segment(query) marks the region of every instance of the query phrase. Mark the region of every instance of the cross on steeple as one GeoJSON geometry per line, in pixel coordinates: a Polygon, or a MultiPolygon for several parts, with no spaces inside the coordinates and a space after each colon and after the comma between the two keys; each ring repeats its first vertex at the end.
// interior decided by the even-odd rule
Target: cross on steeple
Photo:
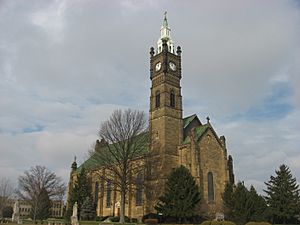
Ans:
{"type": "Polygon", "coordinates": [[[210,120],[209,116],[208,115],[206,118],[207,122],[208,124],[210,120]]]}
{"type": "Polygon", "coordinates": [[[167,10],[166,12],[165,10],[164,15],[163,27],[168,27],[167,16],[167,10]]]}

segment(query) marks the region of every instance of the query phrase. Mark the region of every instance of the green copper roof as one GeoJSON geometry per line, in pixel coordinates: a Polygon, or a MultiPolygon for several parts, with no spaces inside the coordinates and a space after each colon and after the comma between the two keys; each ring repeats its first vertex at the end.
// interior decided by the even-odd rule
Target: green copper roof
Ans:
{"type": "MultiPolygon", "coordinates": [[[[93,169],[97,169],[95,168],[99,167],[103,166],[103,162],[101,162],[101,160],[97,155],[97,153],[95,150],[90,157],[83,163],[78,168],[77,170],[80,171],[83,167],[88,170],[93,169]]],[[[148,153],[149,151],[149,144],[147,140],[143,146],[144,146],[136,157],[140,157],[148,153]]],[[[98,151],[107,151],[107,148],[109,148],[105,146],[97,150],[98,151]]],[[[150,132],[145,132],[147,133],[139,134],[146,138],[145,136],[150,134],[148,133],[150,132]]],[[[111,160],[112,164],[114,160],[112,158],[111,160]]],[[[113,147],[113,145],[110,145],[110,147],[113,147]]]]}
{"type": "Polygon", "coordinates": [[[198,115],[194,114],[185,118],[183,118],[183,128],[186,128],[189,124],[189,123],[193,121],[197,116],[198,115]]]}
{"type": "MultiPolygon", "coordinates": [[[[206,125],[203,125],[196,127],[194,131],[195,133],[196,140],[198,140],[205,132],[209,126],[209,124],[204,124],[206,125]]],[[[190,143],[190,137],[188,136],[184,139],[183,144],[186,144],[190,143]]]]}
{"type": "Polygon", "coordinates": [[[98,166],[100,166],[100,164],[96,163],[94,159],[95,159],[95,153],[93,153],[86,161],[79,166],[77,170],[80,171],[83,167],[88,170],[94,168],[98,166]]]}
{"type": "MultiPolygon", "coordinates": [[[[86,161],[79,166],[77,170],[80,171],[82,168],[83,167],[88,170],[93,169],[95,169],[102,166],[102,164],[98,157],[97,156],[95,151],[86,161]]],[[[196,127],[194,130],[196,136],[196,140],[198,140],[203,134],[209,126],[209,124],[207,124],[196,127]]],[[[197,116],[198,115],[194,114],[193,115],[183,118],[183,128],[185,129],[197,116]]],[[[148,153],[149,151],[149,144],[148,142],[144,145],[145,147],[138,153],[141,154],[136,157],[140,157],[148,153]]],[[[190,143],[190,139],[188,135],[184,140],[182,144],[186,144],[190,143]]],[[[99,150],[106,150],[104,149],[108,147],[103,147],[99,150]]],[[[145,133],[142,135],[149,135],[149,132],[145,133]]]]}
{"type": "Polygon", "coordinates": [[[210,125],[206,124],[201,126],[200,126],[195,129],[196,136],[196,140],[198,140],[206,130],[209,126],[210,125]]]}

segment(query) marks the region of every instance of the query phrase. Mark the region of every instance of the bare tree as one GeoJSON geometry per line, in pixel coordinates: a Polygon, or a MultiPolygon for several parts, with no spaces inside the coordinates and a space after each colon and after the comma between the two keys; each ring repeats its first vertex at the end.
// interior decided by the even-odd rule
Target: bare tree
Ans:
{"type": "Polygon", "coordinates": [[[19,189],[17,192],[20,198],[28,202],[32,207],[32,215],[34,222],[36,219],[36,215],[38,211],[39,202],[41,201],[40,197],[42,191],[46,191],[50,199],[53,200],[57,199],[61,200],[63,197],[66,189],[65,185],[62,181],[62,179],[56,176],[57,175],[46,168],[46,167],[38,165],[30,168],[30,170],[24,172],[24,175],[21,175],[18,180],[19,184],[19,189]]]}
{"type": "Polygon", "coordinates": [[[2,216],[2,212],[3,208],[7,206],[9,198],[12,196],[14,189],[13,191],[13,187],[9,179],[5,178],[2,178],[0,181],[0,213],[2,216]]]}
{"type": "Polygon", "coordinates": [[[105,174],[101,173],[100,176],[105,180],[113,184],[120,193],[121,197],[120,212],[120,223],[124,223],[125,211],[125,199],[132,181],[132,177],[139,172],[143,168],[137,165],[136,160],[138,158],[143,154],[148,146],[148,141],[147,124],[144,113],[136,110],[127,109],[123,112],[120,110],[115,110],[107,121],[103,122],[100,129],[99,134],[101,141],[103,147],[95,151],[94,158],[101,167],[105,169],[105,174]]]}

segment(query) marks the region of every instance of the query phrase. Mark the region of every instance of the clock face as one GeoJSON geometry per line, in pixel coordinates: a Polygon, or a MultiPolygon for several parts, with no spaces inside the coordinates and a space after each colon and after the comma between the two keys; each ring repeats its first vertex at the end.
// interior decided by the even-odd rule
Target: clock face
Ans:
{"type": "Polygon", "coordinates": [[[176,69],[176,67],[175,63],[171,62],[169,62],[169,66],[171,70],[175,71],[176,69]]]}
{"type": "Polygon", "coordinates": [[[161,69],[161,62],[158,62],[155,67],[155,70],[158,71],[161,69]]]}

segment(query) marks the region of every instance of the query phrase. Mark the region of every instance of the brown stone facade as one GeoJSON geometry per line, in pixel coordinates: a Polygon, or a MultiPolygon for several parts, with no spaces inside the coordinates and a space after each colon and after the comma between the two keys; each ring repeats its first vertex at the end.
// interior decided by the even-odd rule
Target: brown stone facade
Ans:
{"type": "MultiPolygon", "coordinates": [[[[178,166],[183,165],[190,170],[196,181],[200,189],[202,196],[202,200],[198,207],[199,211],[199,215],[205,215],[214,219],[216,213],[223,213],[223,206],[221,196],[227,182],[234,183],[233,166],[232,157],[227,155],[226,145],[224,136],[218,137],[208,119],[206,124],[202,124],[196,115],[183,118],[182,113],[183,113],[181,89],[181,48],[178,47],[176,53],[169,52],[165,41],[161,52],[156,53],[152,47],[150,51],[150,77],[151,81],[149,119],[149,137],[150,135],[148,154],[136,160],[136,164],[143,168],[143,185],[142,192],[137,193],[137,187],[133,184],[129,189],[126,201],[126,216],[133,218],[141,219],[143,215],[152,212],[156,212],[154,207],[157,203],[158,199],[163,193],[166,180],[171,171],[178,166]],[[142,195],[142,201],[136,198],[142,195]]],[[[120,195],[116,187],[109,187],[109,185],[99,178],[99,173],[105,173],[105,168],[91,169],[89,174],[91,178],[94,198],[97,205],[97,216],[119,216],[120,195]]],[[[88,160],[83,164],[88,166],[88,160]]],[[[76,170],[73,170],[73,174],[76,174],[76,170]]],[[[131,179],[137,179],[136,176],[131,179]]]]}
{"type": "Polygon", "coordinates": [[[210,217],[212,217],[217,213],[223,213],[223,207],[222,200],[221,196],[224,190],[225,185],[229,180],[229,171],[227,167],[227,158],[226,151],[219,140],[210,124],[198,140],[197,141],[194,135],[190,134],[192,140],[189,144],[183,145],[179,147],[179,164],[183,165],[189,169],[191,173],[195,178],[198,185],[199,185],[202,196],[200,211],[201,214],[205,214],[210,217]],[[213,182],[213,199],[209,199],[208,194],[208,175],[210,173],[212,174],[213,182]]]}

